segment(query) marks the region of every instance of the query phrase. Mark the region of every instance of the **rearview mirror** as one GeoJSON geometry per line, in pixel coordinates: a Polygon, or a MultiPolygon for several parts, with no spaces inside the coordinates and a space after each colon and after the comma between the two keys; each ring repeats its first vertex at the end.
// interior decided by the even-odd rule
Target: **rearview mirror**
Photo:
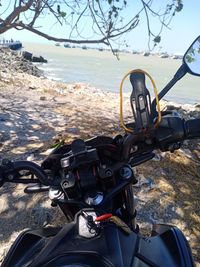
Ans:
{"type": "Polygon", "coordinates": [[[200,76],[200,35],[192,44],[189,48],[185,54],[183,58],[183,62],[187,65],[188,69],[188,72],[194,75],[200,76]]]}

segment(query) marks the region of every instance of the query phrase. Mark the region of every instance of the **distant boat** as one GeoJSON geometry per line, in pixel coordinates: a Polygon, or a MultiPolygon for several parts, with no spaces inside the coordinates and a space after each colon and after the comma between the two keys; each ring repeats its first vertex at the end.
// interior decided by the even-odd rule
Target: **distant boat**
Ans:
{"type": "Polygon", "coordinates": [[[120,52],[119,49],[113,49],[113,52],[116,53],[120,52]]]}
{"type": "Polygon", "coordinates": [[[104,51],[104,49],[102,48],[97,49],[100,51],[104,51]]]}
{"type": "Polygon", "coordinates": [[[8,40],[2,39],[4,40],[0,40],[0,47],[7,47],[11,49],[12,50],[18,50],[22,48],[22,44],[20,41],[16,41],[12,40],[14,39],[8,40]]]}
{"type": "Polygon", "coordinates": [[[64,46],[66,48],[71,48],[70,44],[65,43],[64,46]]]}
{"type": "Polygon", "coordinates": [[[176,55],[174,55],[170,58],[174,59],[178,59],[180,58],[176,55]]]}
{"type": "Polygon", "coordinates": [[[145,52],[144,51],[143,56],[149,56],[150,54],[150,52],[145,52]]]}
{"type": "Polygon", "coordinates": [[[170,56],[166,53],[161,54],[159,57],[162,58],[168,58],[170,56]]]}
{"type": "Polygon", "coordinates": [[[174,54],[172,57],[172,59],[183,59],[183,54],[174,54]]]}
{"type": "Polygon", "coordinates": [[[83,51],[84,50],[87,50],[87,47],[86,46],[82,46],[83,51]]]}
{"type": "Polygon", "coordinates": [[[60,43],[55,43],[55,46],[60,46],[60,43]]]}
{"type": "Polygon", "coordinates": [[[12,42],[8,44],[8,47],[12,50],[18,50],[22,48],[22,43],[19,41],[15,41],[17,42],[12,42]]]}

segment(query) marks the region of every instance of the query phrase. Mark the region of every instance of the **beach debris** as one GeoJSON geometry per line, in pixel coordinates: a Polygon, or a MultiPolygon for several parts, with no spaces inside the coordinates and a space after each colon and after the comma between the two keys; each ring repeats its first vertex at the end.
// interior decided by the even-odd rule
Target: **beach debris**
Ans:
{"type": "Polygon", "coordinates": [[[154,182],[152,178],[148,177],[146,177],[142,174],[138,174],[136,178],[138,181],[137,183],[132,186],[136,188],[141,188],[142,186],[149,187],[151,187],[149,188],[153,187],[154,182]]]}
{"type": "Polygon", "coordinates": [[[154,161],[160,161],[165,157],[166,153],[167,152],[160,152],[158,150],[156,154],[155,152],[155,156],[151,159],[154,161]]]}
{"type": "Polygon", "coordinates": [[[191,159],[194,159],[194,155],[192,153],[190,149],[185,148],[181,148],[180,150],[179,148],[179,152],[180,152],[186,156],[187,157],[191,159]]]}
{"type": "Polygon", "coordinates": [[[40,99],[42,101],[43,101],[47,100],[45,96],[41,96],[40,99]]]}
{"type": "Polygon", "coordinates": [[[32,154],[31,154],[27,157],[27,161],[34,161],[35,160],[35,156],[33,152],[32,154]]]}

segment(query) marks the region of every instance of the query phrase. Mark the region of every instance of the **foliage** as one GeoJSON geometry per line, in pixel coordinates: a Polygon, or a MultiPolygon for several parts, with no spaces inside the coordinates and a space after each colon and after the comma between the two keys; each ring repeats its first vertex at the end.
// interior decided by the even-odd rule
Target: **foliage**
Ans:
{"type": "Polygon", "coordinates": [[[153,6],[154,0],[138,0],[137,5],[141,8],[137,11],[134,10],[136,5],[129,0],[55,0],[16,0],[10,1],[4,0],[0,0],[0,34],[5,32],[12,28],[19,30],[25,29],[46,38],[57,42],[82,43],[100,43],[112,46],[111,45],[111,41],[117,41],[122,35],[135,29],[142,20],[146,18],[149,40],[153,40],[155,45],[161,41],[161,33],[164,27],[168,27],[174,15],[182,10],[183,6],[182,0],[168,0],[168,4],[166,5],[162,3],[160,4],[162,8],[157,11],[153,6]],[[45,27],[41,27],[43,20],[47,15],[53,26],[59,24],[63,27],[63,37],[49,34],[45,27]],[[155,34],[151,26],[151,18],[157,19],[160,26],[158,33],[155,34]],[[90,37],[86,31],[85,27],[88,23],[91,30],[90,37]],[[130,16],[127,15],[127,10],[130,15],[130,9],[134,9],[130,16]]]}
{"type": "Polygon", "coordinates": [[[200,39],[198,39],[189,50],[187,53],[185,58],[186,62],[190,64],[196,61],[198,61],[199,58],[198,57],[199,55],[197,54],[200,54],[200,39]]]}

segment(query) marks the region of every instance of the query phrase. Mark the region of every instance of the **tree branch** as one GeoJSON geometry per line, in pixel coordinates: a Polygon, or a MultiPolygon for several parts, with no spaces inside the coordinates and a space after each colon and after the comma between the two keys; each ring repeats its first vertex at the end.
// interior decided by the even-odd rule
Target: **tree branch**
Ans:
{"type": "Polygon", "coordinates": [[[80,14],[73,26],[69,35],[69,38],[71,38],[73,32],[76,27],[77,27],[78,23],[85,12],[87,10],[88,6],[87,4],[86,6],[80,14]]]}
{"type": "Polygon", "coordinates": [[[34,1],[35,0],[29,0],[27,3],[27,4],[16,7],[10,15],[4,20],[4,24],[11,24],[14,19],[21,13],[25,12],[26,11],[30,8],[34,1]]]}
{"type": "Polygon", "coordinates": [[[112,48],[111,41],[116,41],[122,35],[131,31],[136,28],[141,18],[140,13],[144,12],[145,14],[148,36],[148,46],[150,50],[150,42],[153,38],[154,43],[159,42],[161,32],[163,31],[163,27],[168,27],[174,14],[183,8],[182,0],[167,0],[172,3],[165,6],[165,12],[155,11],[152,7],[153,0],[141,0],[142,6],[140,10],[135,15],[128,19],[125,15],[122,18],[122,12],[125,8],[129,8],[126,0],[105,0],[101,2],[100,0],[18,0],[9,0],[9,4],[4,7],[5,8],[0,18],[0,34],[5,32],[10,29],[14,28],[18,30],[25,29],[49,40],[58,42],[81,43],[89,44],[100,43],[108,45],[112,48]],[[66,26],[65,32],[68,33],[68,38],[60,38],[56,37],[52,34],[49,34],[35,26],[42,16],[49,16],[50,22],[53,17],[52,26],[58,23],[62,26],[66,26]],[[152,29],[151,20],[153,18],[157,20],[160,26],[157,34],[156,35],[152,29]],[[86,38],[87,32],[84,28],[84,19],[91,24],[89,34],[93,31],[91,36],[86,38]],[[6,16],[8,10],[12,10],[9,15],[6,16]]]}
{"type": "MultiPolygon", "coordinates": [[[[107,45],[109,44],[105,41],[108,39],[105,37],[99,39],[89,40],[81,40],[65,38],[60,38],[49,35],[36,29],[31,27],[28,25],[22,24],[24,23],[18,22],[20,23],[15,23],[11,26],[14,28],[20,27],[24,29],[34,33],[47,39],[48,40],[58,42],[64,42],[80,44],[90,44],[99,43],[103,43],[107,45]]],[[[0,32],[1,34],[1,30],[0,32]]]]}

